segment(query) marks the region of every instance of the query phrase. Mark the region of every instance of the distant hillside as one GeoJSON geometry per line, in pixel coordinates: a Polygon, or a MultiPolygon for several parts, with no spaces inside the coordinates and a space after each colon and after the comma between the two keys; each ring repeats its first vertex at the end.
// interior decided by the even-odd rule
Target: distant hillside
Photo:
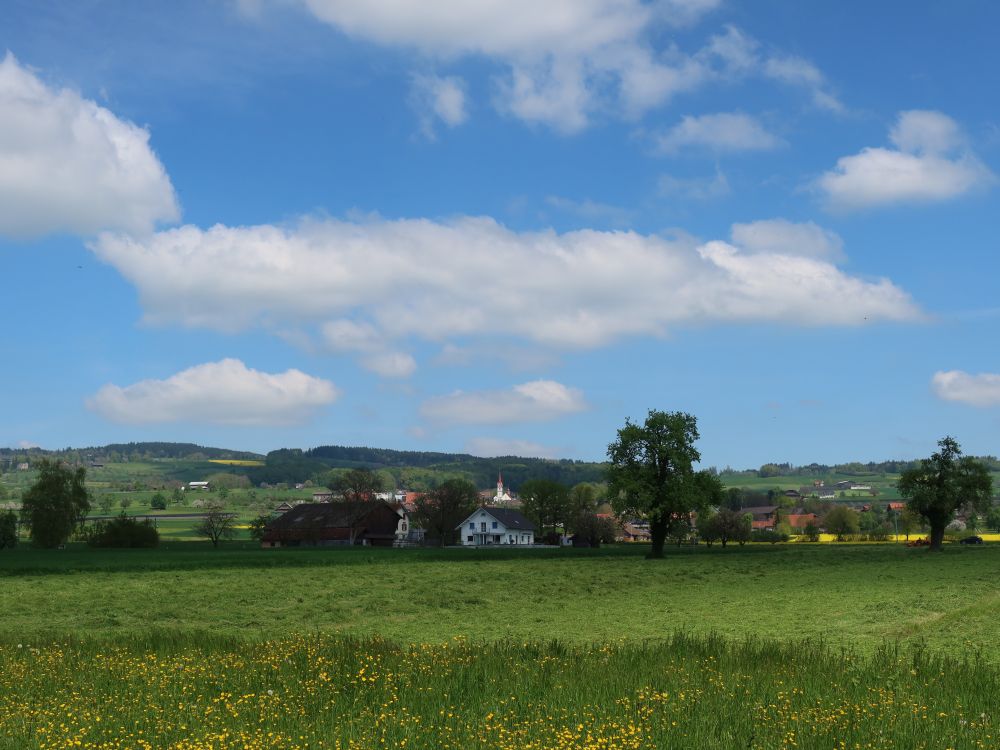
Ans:
{"type": "Polygon", "coordinates": [[[262,460],[264,456],[256,453],[203,446],[189,443],[154,442],[130,442],[80,448],[68,448],[60,450],[46,450],[39,448],[16,449],[0,448],[0,457],[17,456],[55,456],[73,461],[95,461],[115,463],[123,461],[142,461],[166,459],[189,460],[231,459],[240,460],[262,460]]]}
{"type": "Polygon", "coordinates": [[[245,472],[254,483],[299,482],[309,479],[320,480],[333,469],[364,468],[381,471],[392,476],[397,486],[418,490],[427,489],[450,477],[463,477],[480,487],[489,487],[496,483],[498,473],[502,473],[506,485],[516,488],[530,479],[549,479],[569,485],[585,482],[600,482],[604,480],[604,464],[563,459],[556,460],[507,456],[492,458],[485,458],[464,454],[406,451],[363,447],[321,446],[310,450],[284,449],[267,454],[264,467],[248,467],[245,472]]]}

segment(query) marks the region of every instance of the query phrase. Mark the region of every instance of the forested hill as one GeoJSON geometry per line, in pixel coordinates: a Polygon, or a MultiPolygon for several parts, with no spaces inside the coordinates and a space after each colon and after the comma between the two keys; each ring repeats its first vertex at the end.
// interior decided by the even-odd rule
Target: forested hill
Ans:
{"type": "Polygon", "coordinates": [[[431,474],[439,479],[454,476],[468,479],[481,488],[494,485],[501,471],[506,485],[516,487],[530,479],[549,479],[569,485],[585,482],[599,482],[604,480],[605,464],[566,459],[556,460],[507,456],[486,458],[464,454],[406,451],[362,447],[322,446],[310,450],[286,449],[269,452],[263,466],[245,470],[254,482],[286,482],[318,477],[332,469],[345,468],[365,468],[390,471],[401,486],[416,488],[427,484],[431,474]]]}
{"type": "Polygon", "coordinates": [[[53,456],[72,461],[97,461],[110,462],[172,459],[179,460],[217,460],[221,459],[242,460],[262,460],[264,456],[256,453],[204,446],[188,443],[158,442],[129,442],[79,448],[69,448],[58,450],[46,450],[38,447],[26,448],[0,448],[0,456],[53,456]]]}

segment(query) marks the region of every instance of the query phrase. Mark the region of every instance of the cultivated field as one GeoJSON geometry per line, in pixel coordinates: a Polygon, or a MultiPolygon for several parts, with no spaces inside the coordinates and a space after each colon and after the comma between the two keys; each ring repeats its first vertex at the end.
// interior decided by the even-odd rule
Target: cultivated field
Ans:
{"type": "Polygon", "coordinates": [[[950,548],[940,556],[896,546],[796,545],[673,550],[664,561],[646,561],[637,546],[588,551],[416,550],[261,550],[235,544],[215,552],[203,544],[171,543],[156,551],[18,550],[0,554],[0,574],[6,605],[0,624],[0,748],[226,748],[684,748],[995,747],[1000,700],[1000,547],[950,548]]]}

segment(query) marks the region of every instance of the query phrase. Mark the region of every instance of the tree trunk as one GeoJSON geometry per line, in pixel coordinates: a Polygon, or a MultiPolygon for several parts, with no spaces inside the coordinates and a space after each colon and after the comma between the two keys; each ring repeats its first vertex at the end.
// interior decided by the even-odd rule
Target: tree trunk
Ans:
{"type": "Polygon", "coordinates": [[[931,525],[930,538],[930,544],[929,551],[941,551],[946,527],[946,523],[934,523],[931,525]]]}
{"type": "Polygon", "coordinates": [[[647,557],[651,559],[659,559],[664,557],[664,546],[668,531],[667,524],[662,521],[655,521],[650,523],[651,549],[647,557]]]}

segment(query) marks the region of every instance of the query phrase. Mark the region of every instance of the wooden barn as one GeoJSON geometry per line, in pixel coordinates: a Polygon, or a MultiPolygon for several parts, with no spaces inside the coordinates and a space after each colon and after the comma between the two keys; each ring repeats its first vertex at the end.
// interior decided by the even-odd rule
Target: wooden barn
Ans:
{"type": "Polygon", "coordinates": [[[268,523],[262,541],[262,547],[358,545],[373,546],[391,546],[407,537],[410,530],[408,516],[400,506],[380,501],[309,503],[297,505],[268,523]]]}

